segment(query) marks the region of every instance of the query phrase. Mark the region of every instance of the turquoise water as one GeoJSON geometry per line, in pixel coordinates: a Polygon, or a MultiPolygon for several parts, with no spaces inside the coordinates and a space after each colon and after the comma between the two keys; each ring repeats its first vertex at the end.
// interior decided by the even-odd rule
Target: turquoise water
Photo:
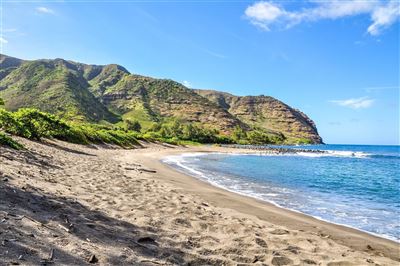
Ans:
{"type": "Polygon", "coordinates": [[[326,150],[328,153],[313,153],[303,152],[299,154],[270,155],[210,154],[185,154],[177,156],[170,156],[164,159],[164,162],[198,178],[234,192],[250,196],[273,203],[279,206],[304,213],[320,219],[349,226],[377,235],[394,240],[400,241],[400,146],[330,145],[294,147],[299,148],[326,150]]]}

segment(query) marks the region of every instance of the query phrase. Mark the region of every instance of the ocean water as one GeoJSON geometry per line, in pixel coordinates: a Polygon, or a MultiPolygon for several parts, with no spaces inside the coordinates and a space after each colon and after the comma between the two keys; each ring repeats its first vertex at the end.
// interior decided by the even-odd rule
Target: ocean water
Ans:
{"type": "Polygon", "coordinates": [[[179,170],[212,184],[237,193],[253,197],[327,221],[352,227],[383,237],[400,242],[400,146],[335,145],[317,145],[313,146],[301,146],[292,148],[315,149],[328,151],[323,153],[302,152],[298,154],[266,155],[249,155],[212,153],[208,154],[202,153],[185,154],[166,157],[163,161],[179,170]]]}

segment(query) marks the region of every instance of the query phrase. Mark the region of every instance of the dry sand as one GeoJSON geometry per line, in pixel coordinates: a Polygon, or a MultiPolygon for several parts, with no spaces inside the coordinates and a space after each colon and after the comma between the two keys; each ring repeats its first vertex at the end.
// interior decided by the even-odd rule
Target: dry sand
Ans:
{"type": "Polygon", "coordinates": [[[399,265],[399,244],[391,241],[369,235],[356,230],[327,223],[259,201],[222,190],[178,172],[160,163],[159,159],[168,154],[199,151],[215,151],[230,152],[227,148],[204,147],[186,148],[149,144],[144,149],[126,150],[95,146],[89,147],[54,141],[37,143],[21,139],[28,151],[15,151],[0,146],[0,265],[18,264],[27,265],[47,264],[64,265],[81,265],[90,262],[102,265],[328,265],[399,265]]]}

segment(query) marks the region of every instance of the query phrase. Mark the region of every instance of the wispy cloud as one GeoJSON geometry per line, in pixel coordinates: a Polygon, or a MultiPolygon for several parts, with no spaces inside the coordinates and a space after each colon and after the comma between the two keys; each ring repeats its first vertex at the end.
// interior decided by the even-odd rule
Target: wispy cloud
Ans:
{"type": "Polygon", "coordinates": [[[368,27],[367,31],[372,35],[379,35],[382,29],[384,29],[396,22],[396,21],[400,16],[400,3],[396,0],[394,0],[389,2],[386,6],[380,6],[377,8],[373,10],[372,15],[371,13],[373,23],[368,27]]]}
{"type": "Polygon", "coordinates": [[[364,89],[367,93],[379,91],[386,90],[396,89],[400,89],[400,87],[398,86],[379,86],[377,87],[372,87],[364,88],[364,89]]]}
{"type": "Polygon", "coordinates": [[[254,25],[263,30],[269,31],[273,27],[283,28],[286,29],[303,22],[312,22],[324,19],[336,19],[364,14],[370,16],[372,22],[366,31],[372,35],[379,35],[383,30],[396,22],[400,16],[400,4],[398,0],[389,0],[391,1],[379,0],[361,1],[357,0],[347,1],[334,0],[330,1],[326,1],[312,0],[313,7],[303,8],[296,11],[291,11],[287,10],[280,4],[275,3],[271,1],[263,1],[257,2],[247,7],[245,11],[245,17],[254,25]]]}
{"type": "Polygon", "coordinates": [[[7,44],[8,42],[5,38],[1,37],[0,38],[0,43],[3,44],[7,44]]]}
{"type": "Polygon", "coordinates": [[[329,102],[336,104],[340,106],[348,107],[354,109],[363,109],[371,107],[375,100],[368,97],[362,97],[360,98],[355,98],[340,100],[332,100],[329,102]]]}
{"type": "Polygon", "coordinates": [[[226,59],[227,57],[225,55],[215,52],[211,51],[207,49],[203,49],[203,51],[212,56],[218,58],[222,59],[226,59]]]}
{"type": "Polygon", "coordinates": [[[192,88],[192,84],[188,81],[184,80],[182,83],[185,87],[190,88],[192,88]]]}
{"type": "Polygon", "coordinates": [[[53,10],[49,8],[45,7],[41,6],[43,7],[37,7],[36,10],[38,13],[46,14],[50,14],[54,15],[55,14],[54,10],[53,10]]]}

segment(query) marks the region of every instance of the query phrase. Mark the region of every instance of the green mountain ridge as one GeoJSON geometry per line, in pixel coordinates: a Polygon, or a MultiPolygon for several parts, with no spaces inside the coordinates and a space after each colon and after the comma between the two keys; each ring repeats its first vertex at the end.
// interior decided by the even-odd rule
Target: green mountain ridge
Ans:
{"type": "Polygon", "coordinates": [[[273,135],[283,134],[292,144],[300,138],[312,143],[322,143],[314,122],[303,113],[288,106],[280,101],[268,96],[249,96],[241,97],[217,91],[190,89],[177,82],[167,79],[159,79],[133,74],[118,64],[100,65],[89,65],[61,59],[22,60],[4,55],[0,55],[0,98],[4,99],[8,110],[16,110],[22,107],[34,107],[47,112],[55,114],[66,119],[99,123],[114,123],[127,119],[140,121],[145,127],[166,119],[177,119],[184,122],[197,123],[209,128],[214,128],[225,134],[229,134],[238,128],[247,131],[255,128],[273,135]]]}
{"type": "Polygon", "coordinates": [[[17,67],[2,64],[8,60],[1,60],[0,68],[8,74],[1,78],[0,83],[0,97],[6,100],[6,108],[13,111],[23,107],[34,107],[44,111],[58,115],[67,119],[97,121],[106,120],[112,122],[118,121],[118,116],[112,113],[104,106],[99,101],[88,89],[90,85],[82,75],[83,71],[79,65],[60,59],[46,60],[24,61],[17,67]]]}

